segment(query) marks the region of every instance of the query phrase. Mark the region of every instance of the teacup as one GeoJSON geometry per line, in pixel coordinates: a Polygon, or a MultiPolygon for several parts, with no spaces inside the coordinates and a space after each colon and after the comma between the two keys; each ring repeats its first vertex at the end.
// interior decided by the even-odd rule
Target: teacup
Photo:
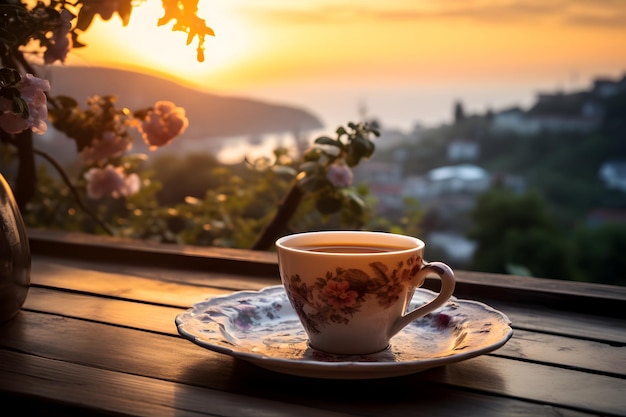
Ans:
{"type": "Polygon", "coordinates": [[[276,241],[280,274],[288,298],[304,327],[311,347],[318,350],[338,354],[368,354],[386,349],[392,337],[413,321],[431,312],[446,303],[452,295],[455,287],[455,277],[452,269],[443,262],[424,262],[425,242],[413,237],[391,233],[360,231],[323,231],[302,233],[285,236],[276,241]],[[432,275],[441,279],[441,288],[438,294],[432,301],[411,311],[406,311],[416,288],[422,285],[426,277],[432,275]]]}

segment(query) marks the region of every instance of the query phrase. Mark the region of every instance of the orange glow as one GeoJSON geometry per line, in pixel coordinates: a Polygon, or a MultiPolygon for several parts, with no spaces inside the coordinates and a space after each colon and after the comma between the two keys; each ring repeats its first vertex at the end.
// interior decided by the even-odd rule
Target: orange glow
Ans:
{"type": "Polygon", "coordinates": [[[342,0],[303,0],[296,2],[281,0],[201,0],[199,13],[217,33],[206,40],[206,63],[197,63],[195,45],[185,46],[186,34],[172,32],[170,27],[157,27],[156,23],[162,12],[159,1],[150,0],[135,8],[128,27],[123,28],[117,16],[108,22],[97,21],[82,39],[88,46],[72,53],[70,64],[123,67],[174,78],[203,89],[238,94],[256,93],[277,98],[279,92],[288,96],[282,101],[309,102],[292,88],[313,90],[323,88],[331,92],[350,89],[354,91],[397,91],[420,88],[445,88],[449,91],[457,86],[514,85],[519,92],[524,84],[529,94],[537,88],[554,87],[570,80],[575,73],[580,87],[598,76],[622,76],[626,70],[626,26],[622,23],[626,12],[626,2],[560,2],[548,0],[530,0],[524,4],[502,0],[463,0],[440,2],[421,0],[342,0]]]}
{"type": "MultiPolygon", "coordinates": [[[[626,65],[626,29],[612,26],[566,25],[558,15],[533,21],[523,16],[476,17],[471,15],[456,15],[422,7],[405,5],[405,12],[395,16],[381,6],[370,9],[354,5],[335,10],[322,1],[301,2],[309,6],[297,8],[279,1],[264,2],[268,8],[260,8],[258,2],[205,0],[200,2],[199,13],[216,32],[216,37],[206,38],[206,62],[198,64],[194,45],[185,46],[186,35],[166,27],[157,27],[156,23],[162,12],[159,1],[147,1],[135,9],[128,27],[123,28],[117,15],[109,22],[96,21],[83,37],[88,47],[74,52],[73,63],[92,65],[97,64],[142,68],[148,71],[174,76],[210,88],[235,88],[252,84],[307,78],[347,78],[351,80],[386,78],[401,82],[413,79],[436,81],[464,76],[514,77],[557,67],[579,68],[626,65]]],[[[500,2],[492,1],[487,3],[497,6],[500,2]]]]}
{"type": "Polygon", "coordinates": [[[80,39],[88,47],[73,50],[69,60],[69,64],[84,65],[99,65],[128,68],[180,79],[187,83],[195,83],[198,78],[226,72],[232,68],[254,58],[253,39],[245,25],[227,8],[219,2],[202,2],[199,15],[206,18],[207,23],[216,33],[215,37],[207,36],[205,40],[205,61],[201,63],[196,60],[197,37],[190,45],[186,45],[187,35],[182,32],[175,32],[171,30],[172,23],[158,27],[157,23],[163,12],[159,1],[141,3],[133,11],[129,24],[125,28],[117,15],[105,22],[98,16],[86,33],[82,34],[80,39]]]}

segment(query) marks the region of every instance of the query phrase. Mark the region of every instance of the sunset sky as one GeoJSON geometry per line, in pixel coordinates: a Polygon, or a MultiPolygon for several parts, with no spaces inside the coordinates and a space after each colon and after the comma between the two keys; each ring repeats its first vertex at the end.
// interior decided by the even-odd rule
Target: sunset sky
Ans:
{"type": "Polygon", "coordinates": [[[428,124],[451,120],[453,101],[461,100],[468,111],[483,112],[489,108],[496,110],[515,104],[529,105],[538,91],[570,90],[588,87],[594,77],[618,78],[626,74],[626,0],[385,0],[200,0],[200,14],[217,33],[206,41],[206,62],[197,63],[194,46],[185,47],[185,34],[171,32],[170,27],[157,27],[156,22],[162,13],[159,0],[149,0],[134,10],[129,26],[123,28],[117,15],[108,22],[97,21],[81,39],[89,46],[73,52],[67,64],[76,65],[127,67],[170,76],[212,92],[264,99],[308,108],[333,128],[358,119],[360,105],[364,106],[367,115],[377,117],[388,127],[410,128],[417,121],[428,124]]]}

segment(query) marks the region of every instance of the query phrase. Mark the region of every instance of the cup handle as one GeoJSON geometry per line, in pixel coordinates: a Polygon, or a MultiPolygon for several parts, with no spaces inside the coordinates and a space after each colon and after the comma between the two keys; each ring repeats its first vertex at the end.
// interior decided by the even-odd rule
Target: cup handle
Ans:
{"type": "Polygon", "coordinates": [[[453,293],[455,288],[455,276],[453,271],[447,264],[440,262],[425,263],[418,273],[415,279],[419,287],[426,277],[432,274],[437,275],[441,281],[441,288],[436,298],[428,303],[413,310],[398,319],[394,326],[392,327],[390,337],[396,334],[410,323],[415,320],[426,315],[444,304],[449,300],[453,293]]]}

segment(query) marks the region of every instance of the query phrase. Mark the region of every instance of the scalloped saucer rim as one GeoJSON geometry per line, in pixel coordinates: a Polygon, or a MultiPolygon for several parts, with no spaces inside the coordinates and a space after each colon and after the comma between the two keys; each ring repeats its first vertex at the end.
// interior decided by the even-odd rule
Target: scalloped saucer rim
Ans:
{"type": "MultiPolygon", "coordinates": [[[[289,303],[282,285],[276,285],[257,290],[244,290],[210,298],[193,304],[191,308],[177,315],[175,321],[179,334],[184,338],[203,348],[243,360],[272,371],[305,377],[340,379],[359,379],[382,378],[412,374],[436,367],[472,358],[498,349],[510,339],[513,333],[511,322],[505,314],[479,301],[458,299],[453,296],[446,304],[427,316],[417,320],[393,337],[388,348],[384,351],[367,355],[336,355],[318,351],[309,347],[303,327],[289,303]]],[[[432,291],[418,287],[411,302],[412,307],[426,302],[437,294],[432,291]]]]}

